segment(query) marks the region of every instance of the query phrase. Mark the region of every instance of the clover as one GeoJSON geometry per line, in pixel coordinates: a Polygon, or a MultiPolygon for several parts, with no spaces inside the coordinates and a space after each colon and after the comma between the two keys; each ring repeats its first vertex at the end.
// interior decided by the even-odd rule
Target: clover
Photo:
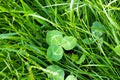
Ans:
{"type": "Polygon", "coordinates": [[[71,36],[63,36],[63,33],[57,30],[51,30],[53,31],[48,31],[46,35],[46,41],[49,46],[47,50],[47,58],[52,61],[58,61],[62,58],[64,51],[65,50],[69,50],[73,49],[76,45],[77,43],[77,39],[75,37],[71,36]]]}

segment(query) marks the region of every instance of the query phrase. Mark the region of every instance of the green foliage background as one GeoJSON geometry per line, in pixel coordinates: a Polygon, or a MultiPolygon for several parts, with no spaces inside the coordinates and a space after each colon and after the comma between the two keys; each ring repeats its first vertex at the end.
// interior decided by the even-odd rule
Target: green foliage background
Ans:
{"type": "Polygon", "coordinates": [[[49,80],[46,74],[46,67],[53,64],[58,66],[64,69],[65,73],[65,77],[70,74],[72,74],[76,76],[78,80],[119,80],[120,78],[120,51],[119,53],[120,47],[118,47],[120,44],[120,16],[119,18],[120,12],[120,0],[0,0],[0,80],[37,80],[49,80]],[[47,31],[54,30],[52,29],[61,31],[65,35],[70,36],[74,36],[77,40],[77,46],[73,49],[69,51],[65,51],[63,58],[58,62],[53,61],[53,62],[49,61],[46,57],[46,53],[47,51],[48,45],[45,40],[47,31]],[[102,35],[103,40],[100,39],[91,34],[91,27],[94,21],[97,21],[104,25],[107,31],[102,35]],[[83,39],[91,37],[97,40],[94,44],[84,44],[83,39]],[[80,60],[80,63],[76,62],[80,60]]]}

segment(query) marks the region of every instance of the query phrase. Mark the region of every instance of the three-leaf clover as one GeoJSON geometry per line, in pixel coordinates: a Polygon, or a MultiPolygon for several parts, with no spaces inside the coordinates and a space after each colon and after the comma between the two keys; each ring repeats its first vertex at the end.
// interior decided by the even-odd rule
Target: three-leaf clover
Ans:
{"type": "MultiPolygon", "coordinates": [[[[97,21],[95,21],[91,27],[91,34],[100,40],[102,40],[102,38],[101,38],[103,34],[104,34],[106,30],[104,25],[97,21]]],[[[97,40],[95,38],[91,37],[92,38],[87,38],[83,39],[83,42],[86,44],[92,44],[97,40]]]]}
{"type": "Polygon", "coordinates": [[[105,34],[105,26],[100,23],[101,22],[95,21],[92,26],[91,29],[91,33],[97,37],[100,38],[103,34],[104,32],[105,34]]]}
{"type": "Polygon", "coordinates": [[[64,53],[63,48],[66,50],[70,50],[74,48],[76,46],[77,42],[76,38],[75,38],[72,36],[65,36],[63,37],[62,33],[60,31],[56,30],[51,30],[53,31],[48,31],[46,37],[46,41],[49,46],[47,50],[47,58],[52,61],[58,61],[62,58],[63,54],[64,53]]]}

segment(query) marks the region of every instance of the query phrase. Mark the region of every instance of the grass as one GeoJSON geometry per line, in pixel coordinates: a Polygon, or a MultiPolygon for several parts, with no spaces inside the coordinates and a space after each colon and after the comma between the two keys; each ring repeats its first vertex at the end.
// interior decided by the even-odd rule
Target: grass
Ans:
{"type": "Polygon", "coordinates": [[[119,50],[120,42],[120,22],[119,24],[120,19],[119,15],[120,15],[120,0],[100,0],[94,1],[96,0],[0,0],[0,80],[49,80],[46,74],[47,72],[50,73],[50,72],[46,70],[46,67],[53,64],[58,66],[62,68],[65,72],[65,77],[71,74],[75,75],[78,80],[120,80],[120,54],[119,50]],[[47,31],[51,30],[57,30],[61,31],[65,35],[70,36],[74,36],[77,40],[77,44],[75,48],[69,51],[65,51],[63,58],[57,62],[54,61],[52,62],[47,59],[46,56],[48,45],[45,40],[47,31]],[[96,21],[97,21],[104,25],[106,29],[106,33],[104,33],[102,37],[103,39],[102,41],[91,33],[91,25],[96,21]],[[83,39],[91,37],[97,40],[94,44],[84,44],[83,39]],[[81,63],[79,64],[75,63],[80,59],[81,63]],[[119,51],[116,51],[116,47],[117,49],[119,51]]]}

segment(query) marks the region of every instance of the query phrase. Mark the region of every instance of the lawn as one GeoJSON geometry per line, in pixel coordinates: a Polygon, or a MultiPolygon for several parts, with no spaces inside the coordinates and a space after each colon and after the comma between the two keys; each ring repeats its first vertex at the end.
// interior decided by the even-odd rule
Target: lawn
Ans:
{"type": "Polygon", "coordinates": [[[120,0],[0,0],[0,80],[120,80],[120,0]]]}

